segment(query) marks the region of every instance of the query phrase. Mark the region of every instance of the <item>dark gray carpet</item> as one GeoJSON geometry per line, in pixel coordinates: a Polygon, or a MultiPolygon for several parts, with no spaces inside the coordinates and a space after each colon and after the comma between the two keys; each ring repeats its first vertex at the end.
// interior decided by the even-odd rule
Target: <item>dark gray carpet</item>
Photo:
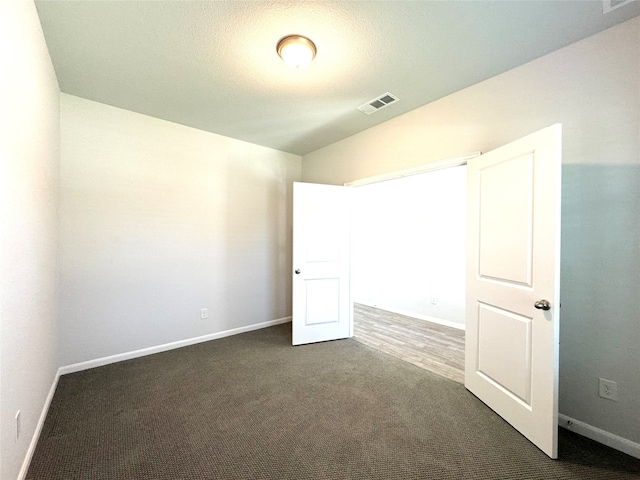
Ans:
{"type": "Polygon", "coordinates": [[[553,462],[457,383],[438,376],[348,339],[292,348],[290,341],[290,324],[278,326],[90,370],[62,376],[26,478],[31,480],[184,479],[508,479],[640,479],[640,461],[561,429],[559,460],[553,462]]]}

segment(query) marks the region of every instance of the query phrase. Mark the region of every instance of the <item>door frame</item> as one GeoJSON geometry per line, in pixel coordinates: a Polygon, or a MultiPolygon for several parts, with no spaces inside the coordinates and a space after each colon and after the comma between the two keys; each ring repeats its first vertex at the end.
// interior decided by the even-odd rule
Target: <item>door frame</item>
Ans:
{"type": "MultiPolygon", "coordinates": [[[[472,153],[449,158],[424,164],[417,167],[410,168],[362,178],[352,181],[343,183],[345,187],[359,187],[415,175],[423,174],[438,170],[460,166],[466,166],[469,161],[481,155],[480,151],[472,153]]],[[[350,293],[350,337],[354,337],[355,324],[353,295],[350,293]]],[[[353,273],[350,276],[350,291],[353,292],[353,273]]],[[[353,242],[353,236],[351,236],[350,242],[353,242]]],[[[353,251],[353,243],[351,244],[351,251],[353,251]]],[[[352,265],[350,265],[350,270],[353,270],[352,265]]]]}
{"type": "MultiPolygon", "coordinates": [[[[543,282],[542,291],[533,290],[534,286],[533,281],[529,278],[527,285],[531,287],[531,293],[536,297],[541,294],[546,297],[550,295],[553,312],[553,320],[546,315],[543,317],[548,321],[552,320],[551,327],[546,326],[549,322],[544,323],[543,334],[537,336],[538,340],[531,340],[532,333],[520,332],[520,336],[527,345],[526,352],[530,352],[534,348],[541,348],[544,353],[549,353],[549,348],[553,348],[552,357],[545,361],[538,362],[535,370],[542,374],[542,377],[533,375],[536,372],[530,372],[532,363],[530,359],[525,361],[515,361],[515,364],[522,364],[520,369],[527,369],[534,385],[529,387],[520,385],[513,375],[500,366],[509,361],[508,356],[491,355],[492,347],[485,351],[487,359],[486,367],[496,366],[488,371],[497,375],[498,381],[505,380],[506,387],[487,377],[488,387],[484,388],[485,383],[479,382],[471,384],[471,373],[467,369],[473,366],[469,362],[469,353],[476,355],[483,342],[473,337],[469,348],[475,348],[474,352],[465,347],[465,388],[475,395],[489,407],[543,452],[553,459],[557,458],[558,435],[559,421],[558,403],[559,389],[559,322],[559,293],[560,271],[559,259],[560,243],[560,218],[561,198],[559,197],[560,185],[555,190],[555,181],[559,179],[561,164],[556,167],[555,163],[561,156],[561,124],[555,124],[492,150],[488,155],[490,166],[492,161],[497,165],[506,164],[509,157],[528,159],[528,163],[524,165],[530,187],[526,189],[527,199],[521,209],[528,209],[531,225],[525,225],[527,243],[516,252],[528,259],[526,274],[532,276],[530,263],[535,260],[531,252],[534,239],[532,231],[543,231],[541,238],[539,232],[535,237],[542,242],[543,248],[538,250],[542,255],[546,255],[549,248],[553,250],[551,259],[549,263],[542,261],[542,276],[549,284],[543,282]],[[554,187],[553,198],[546,203],[546,197],[538,192],[541,175],[551,175],[554,187]],[[541,218],[543,222],[542,227],[535,220],[537,227],[533,227],[534,218],[533,213],[533,198],[537,198],[536,205],[541,201],[545,216],[534,215],[537,220],[541,218]],[[539,170],[534,168],[534,153],[539,147],[542,152],[542,165],[539,170]],[[553,238],[550,244],[546,244],[544,235],[545,225],[553,234],[553,238]],[[531,394],[529,389],[538,388],[542,390],[542,395],[531,394]],[[551,383],[547,380],[550,373],[553,377],[551,383]],[[552,415],[551,422],[547,421],[550,411],[552,415]],[[522,398],[525,403],[517,402],[518,398],[522,398]],[[499,392],[500,387],[505,395],[501,396],[499,392]],[[534,410],[534,401],[529,400],[537,398],[534,410]],[[553,288],[553,293],[549,293],[549,287],[553,288]],[[513,391],[516,396],[508,395],[513,391]],[[534,190],[534,172],[536,181],[534,190]],[[549,333],[549,328],[553,328],[553,332],[549,333]],[[510,390],[512,385],[516,390],[510,390]],[[474,343],[478,340],[479,346],[474,343]]],[[[432,168],[419,168],[402,171],[395,174],[389,174],[370,177],[348,183],[344,185],[359,186],[423,172],[456,164],[453,160],[431,163],[432,168]]],[[[477,319],[471,317],[469,297],[471,292],[467,292],[465,323],[467,327],[471,327],[473,334],[477,319]]],[[[470,252],[479,254],[472,243],[476,237],[473,232],[467,231],[466,235],[467,243],[467,248],[470,252]]],[[[492,319],[494,331],[487,334],[489,339],[494,337],[499,343],[500,339],[501,326],[492,319]]],[[[467,255],[467,287],[472,283],[469,276],[469,261],[477,262],[475,255],[467,255]]],[[[502,218],[503,205],[498,201],[494,210],[502,218]]],[[[504,268],[500,261],[496,261],[496,275],[503,272],[504,268]]],[[[529,301],[529,297],[520,295],[516,297],[518,307],[523,300],[529,301]]],[[[541,302],[536,302],[534,306],[538,309],[549,310],[549,304],[540,306],[541,302]]],[[[507,304],[507,313],[521,310],[513,310],[516,306],[507,304]]],[[[507,182],[497,179],[505,185],[511,185],[511,178],[507,176],[507,182]]],[[[498,298],[496,293],[492,291],[488,298],[493,299],[498,298]]],[[[518,279],[522,276],[518,270],[514,277],[505,277],[518,279]]],[[[478,292],[472,291],[473,298],[480,298],[478,292]]],[[[492,219],[488,216],[487,225],[492,225],[492,219]]],[[[473,223],[476,218],[472,216],[467,221],[473,223]]],[[[352,330],[355,323],[353,312],[352,314],[352,330]]],[[[471,188],[471,180],[468,173],[467,180],[471,188]]],[[[495,225],[503,225],[500,219],[495,225]]],[[[500,234],[497,238],[509,238],[500,234]]],[[[466,160],[457,165],[467,164],[466,160]]],[[[478,207],[474,212],[480,212],[478,207]]],[[[512,211],[507,208],[507,214],[512,211]]],[[[520,225],[521,221],[513,224],[520,225]]],[[[510,275],[506,271],[503,275],[510,275]]],[[[468,207],[472,206],[469,200],[468,207]]],[[[476,193],[472,188],[471,193],[476,193]]],[[[514,195],[520,192],[514,191],[514,195]]]]}
{"type": "Polygon", "coordinates": [[[478,151],[465,155],[452,157],[442,160],[427,163],[416,167],[365,177],[344,183],[344,186],[355,187],[367,185],[381,182],[410,176],[447,168],[466,165],[468,161],[481,155],[482,152],[478,151]]]}

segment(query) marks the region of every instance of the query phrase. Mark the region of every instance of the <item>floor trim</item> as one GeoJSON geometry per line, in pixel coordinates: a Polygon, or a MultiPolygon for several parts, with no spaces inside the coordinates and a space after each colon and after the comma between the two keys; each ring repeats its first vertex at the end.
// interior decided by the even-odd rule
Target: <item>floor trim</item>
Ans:
{"type": "Polygon", "coordinates": [[[25,478],[38,441],[54,395],[60,375],[60,369],[58,369],[44,404],[29,446],[16,480],[24,480],[25,478]]]}
{"type": "Polygon", "coordinates": [[[29,467],[54,395],[60,376],[114,363],[187,346],[273,326],[290,322],[292,316],[282,318],[210,334],[133,351],[61,367],[57,371],[48,395],[46,399],[29,447],[18,475],[17,480],[24,480],[29,467]]]}
{"type": "Polygon", "coordinates": [[[85,370],[118,362],[175,349],[208,341],[226,337],[272,326],[289,322],[291,321],[291,316],[278,319],[214,333],[169,343],[105,357],[61,367],[60,372],[61,375],[85,370]]]}
{"type": "Polygon", "coordinates": [[[373,304],[361,301],[355,301],[353,302],[370,307],[387,311],[393,313],[410,317],[453,328],[460,330],[465,330],[465,325],[459,323],[441,319],[436,317],[427,316],[404,310],[398,309],[384,305],[378,304],[373,304]]]}
{"type": "Polygon", "coordinates": [[[617,450],[640,459],[640,444],[577,420],[559,413],[559,426],[617,450]]]}

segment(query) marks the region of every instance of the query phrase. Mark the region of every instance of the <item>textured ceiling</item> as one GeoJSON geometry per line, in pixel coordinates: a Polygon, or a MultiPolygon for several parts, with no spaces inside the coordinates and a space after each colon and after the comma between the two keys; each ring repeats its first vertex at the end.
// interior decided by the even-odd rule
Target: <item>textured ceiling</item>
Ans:
{"type": "Polygon", "coordinates": [[[640,1],[635,1],[603,16],[601,1],[360,1],[356,2],[276,1],[36,1],[37,8],[62,92],[295,154],[305,154],[531,60],[640,14],[640,1]],[[278,39],[293,33],[307,35],[319,48],[315,61],[304,71],[289,70],[278,57],[275,49],[278,39]],[[355,108],[388,91],[399,97],[400,101],[368,117],[355,108]]]}

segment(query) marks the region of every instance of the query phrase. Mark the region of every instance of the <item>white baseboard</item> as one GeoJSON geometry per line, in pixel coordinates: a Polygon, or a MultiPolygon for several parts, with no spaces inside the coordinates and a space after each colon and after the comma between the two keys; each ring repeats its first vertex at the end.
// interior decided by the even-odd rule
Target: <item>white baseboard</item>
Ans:
{"type": "Polygon", "coordinates": [[[160,345],[105,357],[61,367],[60,374],[64,374],[73,373],[118,362],[175,349],[204,342],[277,325],[291,321],[291,317],[283,317],[283,318],[223,331],[160,345]]]}
{"type": "Polygon", "coordinates": [[[574,432],[617,450],[640,459],[640,444],[621,437],[585,423],[562,414],[559,414],[559,426],[566,429],[574,432]]]}
{"type": "Polygon", "coordinates": [[[278,319],[206,335],[133,351],[60,367],[57,372],[44,405],[29,447],[18,476],[16,480],[24,480],[28,470],[55,392],[60,376],[65,374],[77,372],[126,360],[196,344],[268,327],[290,322],[291,316],[278,319]]]}
{"type": "Polygon", "coordinates": [[[46,399],[37,424],[24,460],[18,475],[17,480],[24,480],[26,476],[29,467],[46,418],[57,386],[60,375],[60,369],[58,369],[54,378],[53,382],[46,399]]]}
{"type": "Polygon", "coordinates": [[[367,302],[355,301],[357,303],[374,308],[376,308],[390,312],[419,319],[433,323],[461,330],[465,330],[465,325],[459,323],[441,319],[440,318],[419,314],[412,312],[398,309],[379,304],[371,304],[367,302]]]}

